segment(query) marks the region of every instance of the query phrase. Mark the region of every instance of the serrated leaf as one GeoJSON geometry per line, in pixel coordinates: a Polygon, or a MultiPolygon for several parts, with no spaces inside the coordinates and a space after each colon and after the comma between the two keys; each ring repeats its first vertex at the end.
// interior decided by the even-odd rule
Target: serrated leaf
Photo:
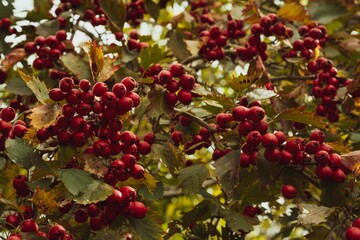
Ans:
{"type": "Polygon", "coordinates": [[[216,93],[213,93],[207,90],[202,86],[199,86],[195,88],[191,91],[199,95],[205,99],[218,102],[221,105],[225,108],[233,107],[234,105],[230,98],[229,98],[224,95],[216,93]]]}
{"type": "Polygon", "coordinates": [[[181,186],[184,193],[186,194],[197,193],[202,186],[202,184],[210,175],[210,173],[208,169],[205,165],[200,164],[197,164],[190,166],[183,169],[178,172],[178,177],[180,181],[179,186],[181,186]]]}
{"type": "Polygon", "coordinates": [[[124,186],[131,186],[135,188],[135,189],[139,189],[146,186],[147,189],[149,193],[154,194],[154,189],[156,188],[157,180],[154,176],[147,172],[144,173],[144,178],[140,179],[129,178],[129,179],[124,182],[120,182],[122,183],[117,185],[124,186]]]}
{"type": "Polygon", "coordinates": [[[24,96],[28,96],[33,94],[32,90],[28,87],[24,81],[18,76],[13,76],[15,77],[11,77],[6,83],[5,90],[8,92],[15,94],[24,96]]]}
{"type": "Polygon", "coordinates": [[[184,155],[173,145],[169,143],[165,143],[163,144],[154,144],[153,143],[152,148],[155,154],[160,158],[159,160],[163,161],[168,168],[170,172],[174,175],[175,171],[183,164],[184,155]]]}
{"type": "Polygon", "coordinates": [[[105,57],[104,60],[104,66],[102,70],[99,74],[97,78],[97,81],[102,82],[107,80],[114,75],[115,72],[119,70],[120,66],[120,64],[116,64],[114,63],[118,60],[115,58],[105,57]]]}
{"type": "Polygon", "coordinates": [[[192,55],[198,55],[199,49],[202,47],[203,43],[197,40],[184,40],[185,43],[187,48],[191,54],[192,55]]]}
{"type": "Polygon", "coordinates": [[[84,171],[77,169],[62,169],[58,171],[59,177],[64,184],[65,186],[72,195],[76,196],[81,192],[88,187],[88,185],[92,184],[94,181],[90,175],[90,174],[84,171]]]}
{"type": "Polygon", "coordinates": [[[76,54],[71,53],[67,53],[67,54],[61,56],[61,60],[66,69],[70,71],[73,74],[79,79],[86,79],[90,80],[92,76],[90,70],[88,62],[87,62],[80,56],[76,54]]]}
{"type": "Polygon", "coordinates": [[[78,196],[74,197],[73,200],[78,203],[84,205],[92,203],[96,203],[100,201],[106,200],[108,196],[112,195],[114,188],[109,185],[103,182],[97,180],[93,180],[90,184],[88,184],[86,188],[81,191],[78,196]]]}
{"type": "Polygon", "coordinates": [[[140,62],[144,69],[148,69],[152,64],[159,63],[162,59],[166,57],[166,52],[162,49],[156,44],[154,44],[146,48],[142,48],[141,52],[140,53],[140,62]]]}
{"type": "Polygon", "coordinates": [[[170,33],[168,45],[175,57],[180,61],[181,61],[190,56],[191,56],[191,54],[187,48],[187,46],[184,41],[182,34],[174,30],[170,32],[170,33]]]}
{"type": "Polygon", "coordinates": [[[321,223],[326,221],[329,216],[335,211],[333,210],[335,209],[322,206],[318,206],[313,204],[306,204],[304,203],[299,205],[300,209],[301,209],[301,213],[298,217],[298,221],[300,224],[307,225],[317,225],[321,223]]]}
{"type": "Polygon", "coordinates": [[[240,92],[248,88],[252,85],[257,81],[259,80],[262,73],[257,71],[255,71],[251,73],[250,72],[246,75],[239,74],[241,75],[238,76],[233,75],[235,74],[230,74],[230,76],[226,77],[226,81],[227,81],[230,87],[236,91],[240,92]]]}
{"type": "Polygon", "coordinates": [[[183,214],[181,218],[182,224],[184,227],[189,227],[192,222],[197,221],[202,221],[213,216],[218,216],[220,211],[219,209],[219,205],[209,200],[203,200],[194,207],[189,211],[183,214]]]}
{"type": "Polygon", "coordinates": [[[103,159],[101,159],[98,157],[92,154],[83,154],[79,156],[79,160],[83,162],[84,164],[84,170],[92,174],[94,174],[98,176],[98,177],[102,177],[107,173],[108,169],[108,167],[104,164],[103,159]]]}
{"type": "Polygon", "coordinates": [[[18,138],[14,139],[7,139],[5,144],[6,148],[6,153],[9,158],[15,163],[26,169],[28,169],[33,166],[32,158],[33,159],[38,157],[38,155],[34,152],[34,148],[32,146],[22,139],[18,138]]]}
{"type": "Polygon", "coordinates": [[[58,19],[51,19],[53,20],[49,20],[42,23],[38,26],[36,28],[36,34],[40,36],[47,37],[51,35],[55,35],[58,30],[60,26],[58,19]]]}
{"type": "Polygon", "coordinates": [[[253,227],[248,221],[248,220],[245,216],[234,211],[229,209],[220,209],[220,211],[227,223],[232,230],[232,231],[237,233],[239,234],[243,231],[248,232],[252,230],[254,228],[253,227]]]}
{"type": "Polygon", "coordinates": [[[23,48],[17,48],[15,49],[6,55],[4,60],[2,61],[1,65],[3,70],[6,71],[8,70],[14,65],[20,61],[24,58],[25,58],[27,54],[23,48]]]}
{"type": "Polygon", "coordinates": [[[26,85],[30,88],[36,97],[41,103],[46,104],[49,100],[49,90],[44,82],[40,81],[37,77],[33,77],[25,73],[20,69],[19,68],[18,72],[21,78],[25,81],[26,85]]]}
{"type": "Polygon", "coordinates": [[[310,18],[307,11],[303,6],[296,2],[290,2],[292,3],[287,3],[285,4],[278,10],[277,15],[282,18],[293,21],[303,22],[305,23],[309,21],[311,19],[310,18]]]}
{"type": "Polygon", "coordinates": [[[167,113],[171,110],[165,99],[165,93],[164,88],[158,85],[155,85],[150,91],[148,94],[147,98],[148,98],[150,102],[146,108],[145,113],[148,117],[155,119],[156,119],[160,116],[165,113],[167,113]]]}
{"type": "Polygon", "coordinates": [[[335,141],[337,142],[326,142],[326,144],[330,145],[333,149],[335,151],[342,154],[349,153],[351,151],[351,147],[347,145],[346,145],[340,141],[335,141]]]}
{"type": "Polygon", "coordinates": [[[32,197],[32,202],[36,205],[37,209],[38,210],[42,213],[46,213],[46,214],[54,212],[58,209],[59,205],[56,201],[55,199],[57,198],[56,194],[52,193],[51,191],[47,191],[38,187],[37,187],[32,197]]]}
{"type": "Polygon", "coordinates": [[[60,145],[59,147],[58,145],[57,160],[62,163],[64,163],[63,164],[68,162],[72,160],[76,155],[77,154],[77,150],[73,147],[72,146],[60,145]]]}
{"type": "Polygon", "coordinates": [[[28,116],[29,120],[30,118],[30,123],[34,128],[39,129],[43,128],[43,127],[47,128],[48,127],[55,122],[55,121],[57,117],[60,113],[61,107],[61,105],[57,103],[52,103],[54,104],[48,104],[39,106],[32,109],[30,114],[28,116]]]}
{"type": "Polygon", "coordinates": [[[239,175],[240,163],[240,150],[234,150],[224,156],[216,161],[213,165],[215,168],[214,173],[213,171],[213,176],[217,177],[222,187],[223,191],[225,191],[231,197],[236,187],[238,186],[240,177],[239,175]]]}
{"type": "Polygon", "coordinates": [[[16,203],[4,198],[0,196],[0,203],[4,204],[11,207],[11,208],[16,209],[20,212],[21,210],[20,208],[16,203]]]}
{"type": "Polygon", "coordinates": [[[360,150],[355,151],[345,154],[341,155],[341,161],[344,166],[355,173],[356,175],[360,175],[360,150]]]}
{"type": "Polygon", "coordinates": [[[248,97],[249,102],[255,101],[257,100],[261,100],[268,99],[272,97],[276,96],[276,94],[273,90],[269,90],[262,88],[257,88],[246,94],[247,99],[248,97]]]}
{"type": "Polygon", "coordinates": [[[138,235],[140,239],[145,240],[156,240],[161,239],[162,230],[159,223],[158,224],[159,219],[153,219],[157,217],[153,216],[155,215],[149,216],[149,212],[148,214],[145,218],[141,219],[137,219],[129,218],[129,221],[131,226],[134,230],[136,234],[137,235],[138,235]]]}
{"type": "Polygon", "coordinates": [[[301,123],[308,124],[320,129],[326,129],[330,128],[328,123],[324,121],[324,118],[317,115],[313,112],[305,112],[303,107],[297,107],[299,108],[294,108],[288,109],[275,116],[275,117],[272,121],[284,120],[288,120],[301,123]]]}
{"type": "Polygon", "coordinates": [[[99,2],[102,9],[109,19],[111,23],[112,27],[113,25],[117,31],[122,31],[124,23],[125,23],[126,15],[126,8],[125,4],[123,0],[103,0],[99,2]]]}
{"type": "Polygon", "coordinates": [[[154,18],[155,22],[157,20],[159,16],[160,10],[159,6],[151,0],[145,0],[145,9],[149,14],[152,18],[154,18]]]}

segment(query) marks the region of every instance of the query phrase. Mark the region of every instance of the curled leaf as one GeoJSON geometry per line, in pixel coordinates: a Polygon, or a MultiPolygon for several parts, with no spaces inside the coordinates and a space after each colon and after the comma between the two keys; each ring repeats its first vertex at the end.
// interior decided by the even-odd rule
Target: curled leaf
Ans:
{"type": "Polygon", "coordinates": [[[39,129],[45,127],[45,128],[49,127],[52,123],[54,123],[56,119],[60,112],[61,106],[61,105],[57,103],[52,103],[54,104],[48,104],[39,106],[33,109],[32,110],[31,114],[28,115],[28,117],[31,121],[30,123],[34,128],[39,129]]]}
{"type": "Polygon", "coordinates": [[[360,150],[358,150],[342,155],[341,154],[342,160],[342,164],[347,168],[352,171],[357,175],[360,175],[360,150]]]}

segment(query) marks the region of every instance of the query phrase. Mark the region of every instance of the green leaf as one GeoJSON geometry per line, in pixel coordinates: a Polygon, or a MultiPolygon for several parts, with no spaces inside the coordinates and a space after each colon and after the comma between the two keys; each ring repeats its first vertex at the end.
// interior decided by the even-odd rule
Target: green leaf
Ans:
{"type": "Polygon", "coordinates": [[[72,195],[76,196],[81,192],[88,188],[88,185],[92,184],[94,181],[90,175],[90,174],[84,171],[77,169],[62,169],[58,171],[59,177],[61,179],[65,186],[69,191],[72,195]]]}
{"type": "Polygon", "coordinates": [[[191,54],[187,48],[187,46],[183,39],[183,38],[182,34],[181,34],[175,30],[174,30],[170,32],[170,37],[168,45],[172,52],[179,61],[181,61],[190,56],[191,56],[191,54]]]}
{"type": "Polygon", "coordinates": [[[41,103],[46,104],[49,100],[49,90],[44,82],[40,81],[37,77],[33,77],[24,73],[20,68],[18,71],[19,74],[26,84],[32,91],[36,97],[41,103]]]}
{"type": "Polygon", "coordinates": [[[32,90],[28,87],[24,81],[18,76],[15,76],[11,78],[6,82],[5,91],[15,94],[24,96],[28,96],[33,94],[32,90]]]}
{"type": "Polygon", "coordinates": [[[258,88],[246,94],[246,98],[247,97],[249,102],[255,101],[257,100],[261,100],[268,99],[272,97],[276,96],[276,94],[273,90],[269,90],[262,88],[258,88]]]}
{"type": "Polygon", "coordinates": [[[146,108],[145,113],[148,117],[155,119],[156,119],[163,114],[166,113],[170,112],[170,108],[167,103],[165,98],[165,94],[166,92],[164,88],[158,85],[155,85],[150,91],[147,96],[150,102],[146,108]]]}
{"type": "Polygon", "coordinates": [[[72,53],[68,53],[68,54],[61,56],[61,60],[64,66],[79,79],[86,79],[91,80],[92,78],[89,66],[89,63],[87,62],[81,57],[72,53]]]}
{"type": "Polygon", "coordinates": [[[26,169],[28,169],[33,166],[32,158],[33,159],[39,157],[34,151],[34,149],[32,146],[22,139],[18,138],[14,139],[7,139],[5,144],[6,148],[6,153],[11,160],[15,163],[26,169]]]}
{"type": "Polygon", "coordinates": [[[321,187],[320,204],[327,207],[343,206],[347,201],[346,196],[345,198],[346,188],[340,183],[335,183],[332,181],[327,181],[323,180],[320,185],[321,187]]]}
{"type": "Polygon", "coordinates": [[[152,147],[153,151],[168,168],[170,172],[174,175],[176,170],[183,164],[184,156],[173,144],[168,143],[167,143],[160,144],[153,144],[152,147]]]}
{"type": "Polygon", "coordinates": [[[9,17],[13,15],[13,11],[14,7],[12,3],[13,3],[13,0],[9,1],[6,1],[9,3],[5,6],[3,1],[0,1],[0,10],[1,8],[0,15],[0,19],[7,17],[9,17]]]}
{"type": "Polygon", "coordinates": [[[298,223],[305,225],[318,225],[323,222],[325,222],[330,215],[335,211],[333,210],[335,209],[322,206],[318,206],[313,204],[300,204],[299,206],[301,210],[301,214],[298,217],[298,223]]]}
{"type": "Polygon", "coordinates": [[[294,108],[288,109],[282,112],[276,116],[275,117],[272,121],[284,120],[288,120],[301,123],[308,124],[320,129],[326,129],[330,128],[328,123],[324,121],[324,118],[317,115],[313,112],[305,112],[302,106],[298,108],[294,108]]]}
{"type": "Polygon", "coordinates": [[[318,0],[316,1],[309,1],[308,5],[308,9],[311,16],[313,20],[317,20],[319,23],[326,24],[330,23],[333,20],[339,17],[344,16],[347,12],[346,6],[345,6],[339,1],[318,0]]]}
{"type": "Polygon", "coordinates": [[[112,194],[114,189],[109,185],[103,182],[97,180],[93,180],[92,183],[88,184],[85,189],[82,190],[79,195],[73,198],[74,201],[80,204],[87,205],[85,204],[96,203],[105,200],[109,196],[112,194]]]}
{"type": "Polygon", "coordinates": [[[58,148],[58,161],[63,162],[61,163],[66,163],[73,159],[76,156],[77,152],[75,148],[71,146],[61,145],[58,148]]]}
{"type": "Polygon", "coordinates": [[[113,26],[114,26],[117,31],[122,31],[126,16],[126,8],[125,4],[123,0],[100,0],[100,5],[102,9],[109,19],[112,25],[113,26]]]}
{"type": "Polygon", "coordinates": [[[98,231],[97,231],[95,236],[90,239],[93,240],[100,240],[109,239],[107,240],[114,239],[118,239],[122,237],[119,237],[124,235],[123,229],[121,228],[113,229],[108,226],[105,226],[105,227],[98,231]]]}
{"type": "Polygon", "coordinates": [[[162,59],[166,57],[166,52],[162,49],[156,44],[154,44],[146,48],[142,48],[141,52],[140,53],[140,57],[141,65],[145,68],[143,69],[148,69],[152,64],[159,63],[162,59]]]}
{"type": "Polygon", "coordinates": [[[34,0],[34,9],[27,15],[27,19],[29,20],[36,21],[49,18],[50,14],[50,9],[51,9],[53,5],[53,1],[49,0],[34,0]]]}
{"type": "Polygon", "coordinates": [[[185,194],[197,193],[202,186],[202,184],[210,175],[210,173],[208,169],[205,165],[200,164],[196,164],[185,168],[179,171],[178,174],[179,174],[178,178],[180,179],[180,183],[179,186],[181,186],[185,194]]]}
{"type": "Polygon", "coordinates": [[[248,232],[252,230],[253,228],[253,226],[249,223],[247,218],[245,216],[234,211],[229,209],[224,209],[220,208],[221,215],[222,215],[233,232],[240,234],[242,230],[243,231],[248,232]]]}
{"type": "Polygon", "coordinates": [[[223,190],[224,191],[230,196],[232,196],[236,187],[238,186],[240,177],[239,175],[240,163],[240,150],[234,150],[224,156],[216,161],[213,166],[215,167],[215,169],[213,173],[214,176],[218,178],[223,190]]]}
{"type": "Polygon", "coordinates": [[[39,25],[36,29],[36,34],[40,36],[47,37],[51,35],[55,35],[58,30],[60,25],[58,19],[52,19],[54,20],[49,20],[39,25]]]}
{"type": "Polygon", "coordinates": [[[182,224],[184,227],[188,227],[195,221],[201,221],[205,220],[213,215],[215,216],[220,214],[219,213],[218,205],[209,200],[203,200],[189,211],[183,214],[182,219],[181,217],[182,224]]]}
{"type": "Polygon", "coordinates": [[[141,219],[137,219],[129,218],[129,221],[137,236],[138,234],[139,238],[139,239],[146,240],[156,240],[161,239],[162,230],[159,224],[157,219],[154,219],[154,215],[149,216],[149,212],[148,214],[145,218],[141,219]]]}
{"type": "Polygon", "coordinates": [[[159,6],[151,0],[145,0],[145,8],[147,12],[148,12],[151,17],[155,19],[155,21],[158,19],[160,10],[159,6]]]}

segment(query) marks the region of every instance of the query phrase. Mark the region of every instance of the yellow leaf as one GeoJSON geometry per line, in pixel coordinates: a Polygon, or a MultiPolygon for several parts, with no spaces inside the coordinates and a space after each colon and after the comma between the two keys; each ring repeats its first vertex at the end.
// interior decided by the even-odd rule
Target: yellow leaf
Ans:
{"type": "Polygon", "coordinates": [[[227,81],[231,88],[235,90],[240,92],[248,88],[252,85],[258,80],[260,79],[261,73],[261,72],[254,71],[251,75],[244,75],[240,74],[239,76],[235,76],[234,72],[230,74],[231,76],[227,78],[227,81]]]}
{"type": "Polygon", "coordinates": [[[187,48],[190,52],[193,55],[197,55],[199,51],[199,50],[204,44],[204,43],[197,40],[184,40],[187,48]]]}
{"type": "Polygon", "coordinates": [[[145,171],[144,178],[140,179],[136,179],[130,178],[126,181],[124,182],[120,182],[117,184],[121,186],[118,187],[125,186],[130,186],[136,189],[138,189],[142,187],[142,186],[146,186],[148,190],[152,195],[156,186],[157,181],[156,178],[151,175],[150,173],[146,172],[145,171]]]}
{"type": "Polygon", "coordinates": [[[37,206],[37,209],[43,213],[49,213],[53,212],[57,210],[59,205],[55,200],[56,196],[57,197],[54,193],[46,191],[37,187],[37,188],[32,198],[33,203],[37,206]]]}
{"type": "Polygon", "coordinates": [[[100,82],[108,80],[120,67],[120,64],[114,64],[117,60],[118,59],[114,58],[105,57],[104,60],[104,66],[102,70],[100,72],[96,80],[100,82]]]}
{"type": "Polygon", "coordinates": [[[40,143],[37,137],[37,129],[33,128],[33,127],[29,128],[28,129],[23,138],[23,139],[32,144],[35,145],[40,143]]]}
{"type": "Polygon", "coordinates": [[[353,99],[354,101],[354,107],[358,108],[359,106],[360,108],[360,97],[355,98],[353,99]]]}
{"type": "Polygon", "coordinates": [[[260,13],[257,7],[257,5],[255,1],[253,0],[248,0],[245,5],[243,9],[242,10],[242,14],[246,22],[251,24],[258,23],[260,18],[260,13]]]}
{"type": "Polygon", "coordinates": [[[54,104],[49,104],[43,105],[33,108],[31,114],[28,115],[28,118],[31,120],[30,123],[34,128],[39,129],[43,128],[43,127],[47,128],[48,127],[53,123],[54,123],[56,119],[60,112],[61,106],[61,105],[57,103],[52,103],[54,104]]]}
{"type": "Polygon", "coordinates": [[[32,91],[36,97],[41,103],[46,104],[51,101],[49,98],[49,91],[45,83],[41,81],[36,77],[33,77],[27,74],[20,69],[19,68],[18,72],[21,78],[24,80],[27,85],[32,91]]]}
{"type": "Polygon", "coordinates": [[[94,174],[98,176],[98,177],[102,177],[107,173],[108,169],[105,165],[103,161],[103,159],[101,159],[91,154],[83,154],[79,156],[79,160],[83,162],[84,162],[84,170],[92,174],[94,174]]]}
{"type": "Polygon", "coordinates": [[[347,168],[352,171],[358,176],[360,175],[360,150],[358,150],[342,155],[341,156],[342,160],[342,164],[347,168]]]}
{"type": "Polygon", "coordinates": [[[18,165],[17,164],[9,163],[0,171],[0,186],[2,197],[9,200],[15,200],[15,190],[12,185],[13,180],[16,176],[21,174],[24,175],[26,174],[26,170],[25,170],[18,165]]]}
{"type": "Polygon", "coordinates": [[[277,14],[280,18],[284,18],[288,20],[295,21],[303,22],[305,23],[311,20],[308,14],[308,13],[304,7],[298,3],[294,2],[291,3],[287,3],[284,5],[278,10],[277,14]]]}

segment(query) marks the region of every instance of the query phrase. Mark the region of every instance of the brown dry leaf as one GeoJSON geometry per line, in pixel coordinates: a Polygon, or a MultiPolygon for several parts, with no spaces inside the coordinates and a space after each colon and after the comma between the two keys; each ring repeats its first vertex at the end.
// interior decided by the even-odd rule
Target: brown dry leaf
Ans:
{"type": "Polygon", "coordinates": [[[185,44],[186,44],[188,50],[190,51],[191,55],[198,55],[199,49],[205,44],[197,40],[185,40],[185,44]]]}
{"type": "Polygon", "coordinates": [[[360,175],[360,150],[358,150],[342,155],[341,154],[342,160],[342,164],[347,168],[352,171],[357,175],[360,175]]]}
{"type": "Polygon", "coordinates": [[[257,5],[255,1],[253,0],[249,0],[245,5],[242,11],[242,13],[246,22],[251,24],[258,23],[261,16],[260,15],[259,8],[258,10],[257,5]]]}
{"type": "Polygon", "coordinates": [[[31,128],[27,128],[29,129],[27,130],[24,137],[22,138],[25,140],[30,143],[34,145],[40,143],[37,137],[37,129],[36,129],[32,127],[31,128]]]}
{"type": "Polygon", "coordinates": [[[33,203],[37,206],[37,209],[44,213],[48,213],[56,211],[58,209],[59,205],[55,200],[57,196],[53,193],[49,191],[49,192],[39,188],[38,186],[32,198],[33,203]]]}
{"type": "Polygon", "coordinates": [[[93,81],[100,81],[100,82],[108,80],[120,67],[120,64],[113,64],[115,63],[117,59],[116,58],[104,57],[104,54],[102,50],[102,46],[98,46],[96,42],[94,41],[95,42],[85,44],[84,49],[87,53],[89,58],[89,63],[91,72],[93,79],[93,81]]]}
{"type": "Polygon", "coordinates": [[[47,128],[48,127],[53,123],[54,123],[57,117],[60,113],[61,107],[61,105],[57,103],[52,103],[54,104],[49,104],[43,105],[33,108],[31,114],[28,115],[28,118],[31,120],[30,123],[34,128],[39,129],[43,128],[43,127],[47,128]]]}
{"type": "Polygon", "coordinates": [[[278,16],[282,18],[284,18],[288,20],[301,22],[305,23],[311,20],[310,19],[310,18],[307,11],[303,6],[298,3],[294,2],[290,3],[287,3],[280,8],[277,13],[278,16]]]}
{"type": "Polygon", "coordinates": [[[79,160],[83,162],[84,162],[84,170],[92,174],[94,174],[98,176],[98,177],[102,177],[107,173],[108,169],[105,165],[102,159],[99,158],[91,154],[83,154],[79,156],[79,160]]]}
{"type": "Polygon", "coordinates": [[[9,69],[18,62],[23,59],[26,55],[26,53],[24,49],[22,48],[18,48],[16,49],[15,49],[11,52],[5,56],[5,58],[2,63],[2,69],[6,71],[9,69]]]}

